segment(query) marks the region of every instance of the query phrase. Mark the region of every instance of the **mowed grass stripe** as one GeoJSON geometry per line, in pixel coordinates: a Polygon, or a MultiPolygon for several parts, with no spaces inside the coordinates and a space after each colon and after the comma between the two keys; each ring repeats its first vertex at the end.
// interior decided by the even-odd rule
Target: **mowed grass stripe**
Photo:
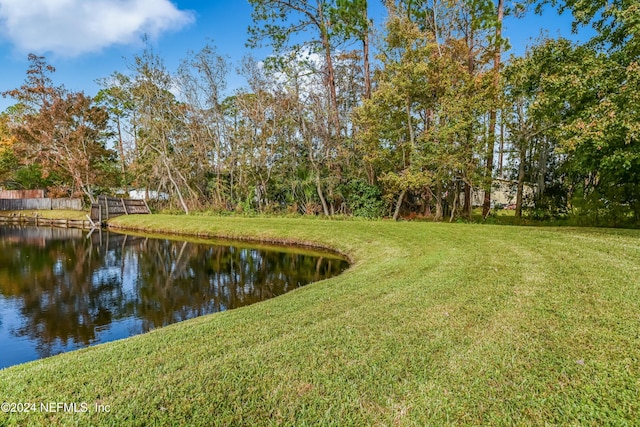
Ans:
{"type": "Polygon", "coordinates": [[[336,249],[352,258],[352,267],[340,276],[319,282],[262,303],[177,324],[143,335],[0,371],[0,394],[4,400],[99,402],[113,407],[112,413],[0,415],[0,424],[163,425],[507,425],[519,424],[630,425],[639,424],[640,332],[640,232],[634,231],[414,223],[258,218],[175,217],[157,215],[120,217],[115,221],[119,226],[167,232],[283,242],[292,241],[336,249]]]}

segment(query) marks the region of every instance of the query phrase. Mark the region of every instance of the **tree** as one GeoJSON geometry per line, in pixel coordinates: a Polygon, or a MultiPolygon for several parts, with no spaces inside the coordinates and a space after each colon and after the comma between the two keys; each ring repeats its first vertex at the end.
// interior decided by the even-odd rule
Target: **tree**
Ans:
{"type": "Polygon", "coordinates": [[[570,10],[574,19],[572,27],[575,32],[580,26],[591,24],[596,33],[592,40],[595,44],[608,49],[612,52],[620,52],[628,58],[637,58],[640,54],[640,25],[638,19],[640,12],[640,6],[635,0],[615,0],[611,1],[599,0],[588,1],[578,0],[538,0],[537,5],[537,11],[541,13],[543,5],[550,4],[558,7],[560,13],[570,10]]]}
{"type": "Polygon", "coordinates": [[[134,161],[128,157],[130,152],[136,153],[135,104],[132,98],[131,81],[129,77],[119,72],[114,72],[109,78],[98,80],[103,87],[98,93],[95,99],[97,103],[106,108],[109,114],[109,119],[114,128],[113,135],[116,139],[116,144],[119,156],[120,164],[121,184],[126,186],[130,183],[127,174],[128,165],[134,161]],[[132,140],[134,148],[126,147],[129,145],[125,140],[127,139],[132,140]]]}
{"type": "Polygon", "coordinates": [[[13,146],[15,142],[15,138],[12,134],[9,121],[10,119],[8,113],[2,113],[0,116],[0,182],[5,183],[11,180],[18,166],[18,160],[14,152],[13,146]]]}
{"type": "Polygon", "coordinates": [[[435,8],[409,1],[387,2],[389,14],[385,44],[379,56],[383,67],[376,75],[376,87],[370,100],[357,110],[355,122],[361,131],[358,138],[366,159],[374,164],[389,198],[393,197],[395,202],[394,217],[397,218],[404,202],[422,206],[424,214],[431,214],[431,204],[435,203],[436,219],[442,219],[447,204],[452,219],[461,212],[469,217],[471,210],[471,188],[481,181],[479,172],[478,155],[484,131],[481,119],[490,106],[490,76],[485,71],[481,52],[476,45],[470,10],[465,3],[446,4],[457,9],[440,11],[442,4],[435,8]],[[464,210],[460,209],[459,194],[464,190],[465,197],[464,210]]]}
{"type": "Polygon", "coordinates": [[[338,115],[338,100],[337,96],[333,60],[335,34],[331,22],[332,13],[335,9],[333,1],[316,0],[315,5],[312,0],[249,0],[254,9],[252,15],[255,23],[265,22],[260,26],[256,25],[249,28],[249,46],[258,46],[261,40],[269,39],[276,53],[283,53],[283,50],[291,49],[295,54],[305,50],[313,52],[320,51],[323,55],[325,68],[324,79],[330,98],[331,118],[333,122],[335,132],[334,137],[338,137],[340,133],[340,123],[338,115]],[[290,44],[293,35],[302,33],[309,30],[313,31],[317,37],[306,42],[290,44]]]}
{"type": "Polygon", "coordinates": [[[370,99],[372,90],[370,63],[370,36],[372,23],[368,15],[368,0],[336,0],[335,6],[330,9],[331,23],[334,31],[346,39],[355,38],[362,43],[362,54],[364,85],[363,95],[365,99],[370,99]]]}
{"type": "MultiPolygon", "coordinates": [[[[308,146],[323,144],[319,149],[307,151],[311,167],[315,174],[317,192],[325,215],[332,214],[339,199],[337,194],[338,184],[342,174],[340,162],[337,158],[343,150],[342,144],[346,138],[348,128],[341,115],[340,97],[337,86],[335,52],[338,45],[354,35],[363,40],[363,49],[368,50],[369,21],[366,17],[366,1],[349,2],[329,0],[249,0],[253,7],[253,18],[256,25],[249,28],[250,35],[249,44],[256,47],[262,40],[268,40],[274,49],[276,56],[270,61],[280,67],[284,74],[291,75],[291,64],[297,63],[294,68],[304,63],[307,69],[321,76],[324,93],[314,91],[312,96],[306,96],[305,103],[313,102],[313,113],[316,117],[315,126],[326,123],[321,129],[317,127],[311,139],[308,134],[309,129],[301,129],[308,146]],[[300,42],[293,41],[294,37],[305,33],[311,34],[311,38],[300,42]],[[318,157],[313,157],[314,150],[323,153],[318,157]],[[316,57],[320,54],[321,61],[316,57]]],[[[298,114],[299,124],[303,125],[306,120],[303,114],[298,114]]],[[[365,63],[365,68],[369,68],[367,52],[363,56],[365,63]]],[[[297,99],[300,91],[295,89],[297,99]]],[[[295,80],[294,87],[300,82],[295,80]]]]}
{"type": "Polygon", "coordinates": [[[493,170],[497,113],[498,105],[500,102],[500,86],[501,64],[501,55],[504,42],[502,38],[502,26],[504,15],[504,0],[497,0],[497,4],[494,24],[495,26],[495,37],[493,41],[493,47],[494,51],[493,58],[493,73],[494,105],[491,106],[489,113],[489,119],[487,145],[486,174],[486,179],[489,183],[484,185],[483,216],[486,218],[490,211],[491,207],[491,184],[493,176],[493,170]]]}
{"type": "Polygon", "coordinates": [[[521,184],[526,173],[530,181],[537,182],[535,206],[548,212],[569,210],[594,222],[605,221],[609,224],[622,224],[630,213],[639,218],[640,177],[637,171],[640,164],[638,137],[637,112],[631,106],[639,102],[637,68],[633,63],[625,67],[620,64],[618,56],[600,52],[592,45],[576,45],[566,40],[545,40],[536,46],[523,58],[513,59],[505,71],[507,95],[511,104],[519,107],[518,126],[509,126],[519,157],[519,184],[518,215],[521,211],[521,184]]]}
{"type": "Polygon", "coordinates": [[[193,146],[187,136],[183,120],[185,105],[178,103],[172,91],[174,80],[166,69],[162,59],[148,46],[143,53],[134,57],[132,85],[133,96],[138,114],[136,125],[138,136],[138,151],[137,172],[140,179],[146,181],[147,189],[153,178],[158,184],[158,188],[163,187],[174,192],[178,197],[181,208],[188,214],[189,208],[187,201],[198,204],[198,196],[191,186],[187,177],[194,157],[192,152],[193,146]]]}
{"type": "Polygon", "coordinates": [[[44,177],[55,174],[71,187],[72,192],[82,192],[93,202],[95,185],[100,181],[104,182],[110,168],[104,166],[112,161],[112,154],[105,146],[104,134],[107,124],[107,113],[105,109],[96,105],[92,99],[81,92],[76,93],[53,85],[50,76],[56,69],[46,63],[45,58],[31,54],[29,57],[30,65],[25,83],[19,88],[4,92],[3,96],[10,96],[17,100],[22,107],[14,110],[19,114],[13,118],[12,128],[16,139],[16,144],[25,164],[36,164],[41,166],[44,177]]]}
{"type": "Polygon", "coordinates": [[[175,83],[179,87],[181,99],[185,108],[181,110],[184,114],[181,120],[185,123],[188,133],[188,138],[192,144],[194,157],[191,163],[191,181],[201,194],[211,191],[215,206],[223,207],[228,196],[223,174],[228,167],[227,160],[229,155],[225,131],[225,123],[221,102],[222,93],[226,86],[226,78],[229,68],[225,58],[219,55],[213,45],[207,44],[199,52],[190,52],[185,60],[180,65],[175,83]]]}

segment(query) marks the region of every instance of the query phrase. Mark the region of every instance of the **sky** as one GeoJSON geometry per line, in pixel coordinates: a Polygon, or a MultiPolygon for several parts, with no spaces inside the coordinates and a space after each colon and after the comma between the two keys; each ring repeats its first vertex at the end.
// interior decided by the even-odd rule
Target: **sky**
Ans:
{"type": "MultiPolygon", "coordinates": [[[[237,65],[245,54],[251,54],[260,60],[270,53],[267,48],[252,50],[246,47],[247,29],[251,22],[252,7],[247,0],[0,0],[0,92],[19,87],[24,81],[28,64],[27,57],[29,53],[45,56],[48,63],[57,69],[52,77],[55,84],[93,96],[101,88],[95,80],[107,77],[116,71],[127,73],[127,62],[144,49],[143,36],[147,36],[155,52],[163,58],[169,71],[175,71],[180,61],[190,51],[198,51],[208,43],[215,45],[219,53],[237,65]]],[[[541,17],[529,12],[524,19],[506,18],[503,33],[510,41],[512,53],[519,55],[543,33],[552,37],[561,36],[574,39],[583,39],[589,35],[589,31],[583,31],[576,35],[571,34],[571,16],[559,16],[553,9],[547,9],[541,17]]],[[[382,0],[370,0],[370,15],[378,27],[385,21],[382,0]]],[[[233,71],[228,79],[228,92],[241,87],[245,82],[233,71]]],[[[13,100],[0,98],[0,112],[13,104],[13,100]]]]}

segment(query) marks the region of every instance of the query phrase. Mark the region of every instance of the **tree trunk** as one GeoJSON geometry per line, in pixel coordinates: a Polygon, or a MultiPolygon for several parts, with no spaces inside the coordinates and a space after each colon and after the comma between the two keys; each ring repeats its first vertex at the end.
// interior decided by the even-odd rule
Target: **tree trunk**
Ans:
{"type": "Polygon", "coordinates": [[[367,181],[369,185],[375,185],[375,179],[376,181],[375,175],[375,171],[372,163],[368,161],[365,160],[365,168],[367,175],[367,181]]]}
{"type": "Polygon", "coordinates": [[[425,217],[431,217],[432,214],[431,209],[431,201],[433,198],[433,194],[430,188],[426,188],[425,195],[424,193],[425,206],[424,213],[425,217]]]}
{"type": "Polygon", "coordinates": [[[393,220],[396,221],[398,219],[401,207],[406,194],[406,190],[402,190],[396,202],[396,205],[393,217],[393,220]]]}
{"type": "Polygon", "coordinates": [[[124,147],[121,126],[120,119],[116,114],[116,119],[118,138],[118,150],[120,155],[121,161],[121,166],[122,182],[123,186],[127,186],[126,177],[126,167],[124,151],[124,147]]]}
{"type": "Polygon", "coordinates": [[[458,202],[459,198],[459,186],[457,182],[456,182],[454,186],[453,197],[452,205],[449,222],[452,222],[455,217],[458,202]]]}
{"type": "Polygon", "coordinates": [[[503,112],[501,112],[500,138],[499,151],[498,171],[498,175],[500,178],[504,178],[504,173],[503,169],[504,163],[504,153],[505,131],[505,125],[504,121],[503,112]]]}
{"type": "Polygon", "coordinates": [[[363,11],[365,27],[363,30],[363,36],[362,40],[363,46],[363,63],[365,99],[371,99],[371,75],[370,71],[369,50],[369,42],[370,40],[368,23],[369,25],[368,14],[368,9],[367,0],[364,3],[363,11]]]}
{"type": "Polygon", "coordinates": [[[163,154],[162,159],[164,164],[167,171],[167,175],[169,179],[174,187],[178,195],[181,204],[186,215],[190,214],[189,213],[189,210],[185,202],[179,187],[175,180],[174,179],[171,172],[171,168],[168,163],[166,158],[163,154]]]}
{"type": "Polygon", "coordinates": [[[491,208],[492,178],[493,180],[493,163],[494,159],[495,137],[496,111],[492,110],[490,113],[489,123],[486,165],[485,175],[484,194],[482,214],[485,219],[488,215],[491,208]]]}
{"type": "Polygon", "coordinates": [[[96,199],[95,198],[90,190],[91,189],[86,188],[83,186],[81,188],[84,193],[89,199],[90,204],[92,204],[96,203],[96,199]]]}
{"type": "Polygon", "coordinates": [[[465,181],[464,186],[464,208],[463,215],[466,219],[470,220],[472,215],[472,188],[469,182],[465,181]]]}
{"type": "Polygon", "coordinates": [[[538,175],[537,185],[536,192],[536,199],[538,202],[541,200],[545,190],[545,179],[547,163],[548,153],[548,141],[547,137],[544,137],[541,144],[539,144],[540,150],[539,156],[538,175]]]}
{"type": "MultiPolygon", "coordinates": [[[[464,150],[464,160],[465,164],[463,172],[465,178],[464,193],[464,199],[465,203],[464,210],[464,215],[470,219],[472,210],[471,203],[471,185],[469,181],[471,180],[472,172],[469,165],[473,164],[474,151],[474,136],[473,121],[470,119],[470,123],[466,131],[466,146],[464,150]]],[[[474,79],[475,73],[475,59],[474,55],[475,33],[472,24],[469,29],[469,33],[467,42],[468,46],[467,71],[470,77],[474,79]]],[[[459,200],[459,187],[457,182],[454,187],[456,192],[451,213],[450,222],[454,218],[459,200]]],[[[467,106],[469,117],[472,118],[474,114],[471,106],[467,106]]]]}
{"type": "MultiPolygon", "coordinates": [[[[325,55],[325,59],[327,70],[327,86],[328,86],[332,110],[331,115],[335,128],[335,138],[339,137],[340,133],[340,127],[339,112],[335,79],[335,75],[331,53],[331,46],[329,38],[328,29],[325,24],[320,27],[321,37],[325,55]]],[[[319,16],[324,16],[322,8],[322,3],[319,3],[319,16]]]]}
{"type": "Polygon", "coordinates": [[[436,192],[435,196],[436,202],[436,211],[435,215],[434,220],[439,221],[443,219],[444,212],[443,214],[442,197],[442,185],[439,181],[436,186],[436,192]]]}
{"type": "Polygon", "coordinates": [[[488,141],[486,167],[486,178],[483,208],[483,218],[489,214],[491,207],[491,186],[493,175],[493,167],[495,143],[496,112],[499,96],[500,75],[501,53],[501,45],[502,23],[504,15],[504,0],[498,0],[496,34],[494,60],[494,79],[495,103],[490,112],[488,135],[488,141]]]}
{"type": "Polygon", "coordinates": [[[518,179],[517,188],[516,207],[515,216],[519,218],[522,216],[523,195],[524,185],[525,172],[526,152],[526,148],[525,141],[521,141],[521,146],[519,152],[519,158],[518,179]]]}
{"type": "Polygon", "coordinates": [[[330,214],[327,203],[325,199],[321,185],[319,172],[317,172],[316,175],[316,187],[317,193],[321,201],[321,202],[323,208],[323,212],[325,216],[330,216],[330,214]]]}

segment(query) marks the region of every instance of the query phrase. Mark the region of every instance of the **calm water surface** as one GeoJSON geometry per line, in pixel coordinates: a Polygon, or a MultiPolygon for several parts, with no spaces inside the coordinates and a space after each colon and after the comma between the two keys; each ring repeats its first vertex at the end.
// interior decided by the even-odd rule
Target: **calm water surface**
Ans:
{"type": "Polygon", "coordinates": [[[138,334],[176,322],[202,315],[243,306],[274,297],[309,283],[338,274],[347,267],[347,262],[329,255],[314,255],[275,249],[270,250],[140,237],[103,231],[91,233],[75,229],[0,226],[0,369],[9,366],[71,350],[138,334]]]}

